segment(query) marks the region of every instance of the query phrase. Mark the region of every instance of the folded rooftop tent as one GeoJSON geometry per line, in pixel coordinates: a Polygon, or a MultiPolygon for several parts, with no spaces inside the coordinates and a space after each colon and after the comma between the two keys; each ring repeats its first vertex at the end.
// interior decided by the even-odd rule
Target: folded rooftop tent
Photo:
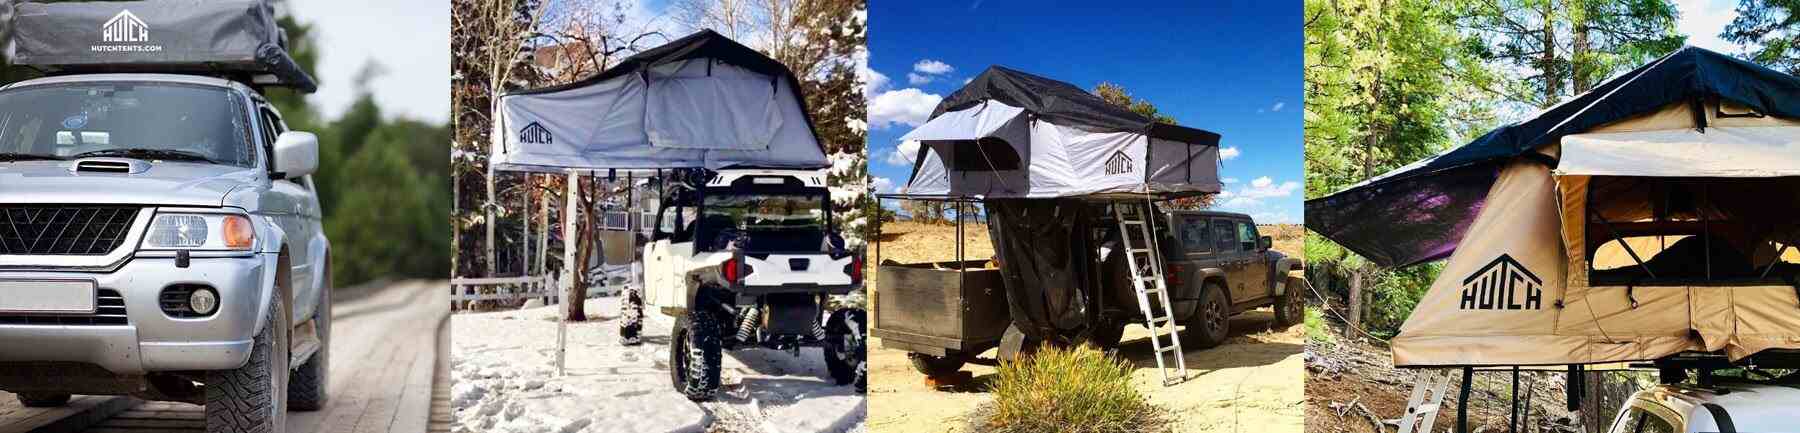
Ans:
{"type": "Polygon", "coordinates": [[[1222,186],[1218,178],[1218,133],[1159,122],[1110,103],[1074,85],[994,65],[939,103],[930,120],[901,138],[922,143],[910,180],[895,196],[906,198],[1043,198],[1089,196],[1112,194],[1191,195],[1219,192],[1222,186]]]}
{"type": "Polygon", "coordinates": [[[316,83],[287,55],[285,35],[276,22],[272,6],[267,0],[149,0],[141,1],[25,2],[17,4],[10,56],[13,64],[30,66],[52,72],[156,72],[216,74],[247,81],[253,84],[289,87],[308,93],[316,91],[316,83]]]}
{"type": "Polygon", "coordinates": [[[503,94],[499,99],[490,155],[497,170],[559,172],[566,169],[604,169],[637,170],[689,168],[824,168],[829,164],[800,93],[800,82],[785,65],[712,31],[704,30],[632,56],[593,77],[562,86],[503,94]]]}
{"type": "Polygon", "coordinates": [[[1523,122],[1498,129],[1473,143],[1308,204],[1308,227],[1360,253],[1382,254],[1383,265],[1404,265],[1448,254],[1448,263],[1391,342],[1397,367],[1590,364],[1659,359],[1684,352],[1722,352],[1734,361],[1768,349],[1800,349],[1800,254],[1787,247],[1800,241],[1800,110],[1791,101],[1800,94],[1800,79],[1696,48],[1685,48],[1523,122]]]}

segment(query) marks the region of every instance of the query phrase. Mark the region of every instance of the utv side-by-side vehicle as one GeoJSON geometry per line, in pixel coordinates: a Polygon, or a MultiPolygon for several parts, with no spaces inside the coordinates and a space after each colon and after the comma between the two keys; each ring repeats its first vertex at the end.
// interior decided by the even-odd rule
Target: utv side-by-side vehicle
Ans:
{"type": "Polygon", "coordinates": [[[830,197],[822,172],[809,170],[733,170],[715,172],[691,171],[692,176],[669,183],[672,189],[657,212],[659,223],[643,253],[646,302],[675,319],[670,352],[671,379],[676,387],[692,400],[709,400],[720,386],[721,351],[757,347],[795,352],[805,346],[822,346],[829,373],[838,384],[866,389],[864,336],[865,312],[860,309],[840,309],[827,314],[828,296],[850,294],[862,289],[862,257],[846,249],[832,218],[830,197]]]}
{"type": "Polygon", "coordinates": [[[221,1],[199,5],[140,2],[21,3],[15,25],[15,62],[44,70],[51,75],[0,87],[0,387],[28,407],[62,406],[75,394],[124,395],[205,405],[206,429],[212,432],[281,432],[288,410],[319,410],[326,404],[331,326],[329,244],[321,227],[321,210],[311,174],[317,169],[318,142],[314,134],[288,130],[276,108],[261,94],[264,86],[286,86],[309,92],[316,86],[288,60],[268,4],[257,1],[221,1]],[[186,34],[179,23],[224,23],[246,31],[229,35],[186,34]],[[214,47],[259,47],[259,56],[197,48],[183,37],[231,39],[214,47]],[[158,27],[155,38],[141,37],[145,25],[158,27]],[[114,46],[139,47],[122,51],[93,48],[114,46]],[[163,53],[140,57],[148,46],[163,53]]]}
{"type": "MultiPolygon", "coordinates": [[[[1157,211],[1155,221],[1175,323],[1182,326],[1181,337],[1195,348],[1211,348],[1228,338],[1230,316],[1272,305],[1278,325],[1291,325],[1301,321],[1304,299],[1300,261],[1270,249],[1271,237],[1259,235],[1256,224],[1249,215],[1211,211],[1157,211]]],[[[932,377],[956,373],[966,363],[977,360],[979,354],[999,346],[1012,320],[999,267],[1006,266],[989,259],[925,263],[899,263],[886,260],[878,266],[881,292],[876,300],[877,321],[873,333],[887,347],[907,351],[915,370],[932,377]]],[[[1095,220],[1086,234],[1098,248],[1089,255],[1101,289],[1080,293],[1090,310],[1085,329],[1076,339],[1102,347],[1116,347],[1127,324],[1144,324],[1146,314],[1137,303],[1118,238],[1117,225],[1110,216],[1095,220]]],[[[1106,215],[1108,204],[1096,202],[1094,215],[1106,215]]]]}

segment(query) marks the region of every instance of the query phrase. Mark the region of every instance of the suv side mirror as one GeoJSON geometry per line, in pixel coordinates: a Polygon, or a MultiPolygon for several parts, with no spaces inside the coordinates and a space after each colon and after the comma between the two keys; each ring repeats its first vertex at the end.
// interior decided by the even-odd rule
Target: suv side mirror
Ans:
{"type": "Polygon", "coordinates": [[[313,133],[294,131],[280,133],[274,145],[274,172],[284,179],[292,179],[302,177],[313,173],[318,167],[318,139],[313,133]]]}
{"type": "Polygon", "coordinates": [[[1258,246],[1260,250],[1269,250],[1272,246],[1272,236],[1261,236],[1258,242],[1258,246]]]}

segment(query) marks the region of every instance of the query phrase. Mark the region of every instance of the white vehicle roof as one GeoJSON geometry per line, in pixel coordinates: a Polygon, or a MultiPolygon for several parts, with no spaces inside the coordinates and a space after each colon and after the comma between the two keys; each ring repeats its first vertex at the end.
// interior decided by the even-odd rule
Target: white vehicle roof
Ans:
{"type": "Polygon", "coordinates": [[[744,177],[787,177],[799,179],[807,187],[813,187],[824,188],[828,186],[825,182],[827,175],[826,170],[776,169],[725,169],[719,171],[714,179],[709,182],[707,186],[727,186],[744,177]]]}
{"type": "Polygon", "coordinates": [[[1662,385],[1634,394],[1632,401],[1647,401],[1674,411],[1686,419],[1686,432],[1718,432],[1722,433],[1741,432],[1800,432],[1800,413],[1796,413],[1796,408],[1800,408],[1800,388],[1791,386],[1756,384],[1721,384],[1705,388],[1681,385],[1662,385]],[[1723,413],[1729,418],[1732,429],[1725,429],[1714,415],[1715,410],[1723,413]]]}

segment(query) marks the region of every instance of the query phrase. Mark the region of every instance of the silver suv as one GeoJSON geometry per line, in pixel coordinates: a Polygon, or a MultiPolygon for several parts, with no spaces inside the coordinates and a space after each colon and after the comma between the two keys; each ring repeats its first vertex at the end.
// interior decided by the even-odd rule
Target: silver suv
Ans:
{"type": "Polygon", "coordinates": [[[104,73],[33,79],[0,88],[0,349],[0,390],[14,392],[25,406],[59,406],[73,394],[125,395],[206,405],[208,431],[281,431],[287,409],[317,410],[325,403],[329,334],[329,244],[321,229],[321,211],[310,174],[317,168],[318,142],[312,133],[288,131],[277,113],[257,90],[233,80],[194,75],[104,73]]]}

